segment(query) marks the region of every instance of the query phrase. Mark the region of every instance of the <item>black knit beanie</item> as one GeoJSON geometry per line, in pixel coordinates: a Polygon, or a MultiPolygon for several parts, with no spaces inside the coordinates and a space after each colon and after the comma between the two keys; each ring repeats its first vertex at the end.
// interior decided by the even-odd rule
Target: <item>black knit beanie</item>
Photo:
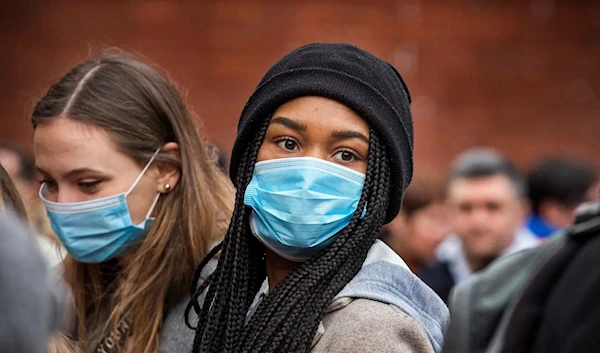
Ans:
{"type": "Polygon", "coordinates": [[[320,96],[338,101],[353,110],[366,121],[382,140],[390,162],[392,175],[390,200],[386,218],[386,223],[391,221],[399,212],[404,191],[411,181],[413,170],[413,129],[410,108],[410,94],[401,76],[390,64],[355,46],[347,44],[314,43],[300,47],[282,58],[267,72],[244,107],[238,126],[238,134],[233,148],[230,166],[230,177],[235,182],[241,157],[262,124],[278,107],[291,100],[304,96],[320,96]]]}

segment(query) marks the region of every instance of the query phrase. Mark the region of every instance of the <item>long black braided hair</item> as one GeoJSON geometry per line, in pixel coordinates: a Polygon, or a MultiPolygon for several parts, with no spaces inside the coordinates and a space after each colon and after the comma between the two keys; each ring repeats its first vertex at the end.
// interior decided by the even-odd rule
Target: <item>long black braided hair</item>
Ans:
{"type": "Polygon", "coordinates": [[[369,249],[376,239],[385,217],[390,195],[390,169],[385,149],[375,133],[371,128],[367,172],[361,197],[357,210],[362,210],[368,205],[365,216],[360,218],[361,212],[356,211],[350,222],[330,246],[290,273],[264,298],[251,318],[247,322],[247,313],[266,276],[265,261],[265,247],[252,234],[249,225],[250,208],[243,204],[245,190],[252,177],[254,165],[268,126],[268,120],[261,128],[250,146],[242,156],[235,184],[237,191],[235,209],[224,242],[210,252],[198,268],[191,292],[192,297],[186,312],[186,321],[191,328],[188,320],[189,312],[193,307],[199,317],[192,353],[253,352],[309,352],[313,338],[326,309],[334,297],[360,270],[369,249]],[[199,285],[199,274],[207,263],[220,249],[221,253],[216,270],[205,282],[199,285]]]}

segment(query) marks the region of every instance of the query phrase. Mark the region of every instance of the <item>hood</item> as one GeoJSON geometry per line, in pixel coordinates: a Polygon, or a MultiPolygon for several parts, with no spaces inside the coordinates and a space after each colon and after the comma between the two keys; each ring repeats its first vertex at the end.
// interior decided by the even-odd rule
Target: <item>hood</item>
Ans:
{"type": "Polygon", "coordinates": [[[449,311],[447,307],[437,294],[414,274],[410,270],[404,261],[390,248],[382,240],[377,240],[371,248],[360,271],[336,296],[334,300],[344,297],[361,298],[377,301],[395,306],[416,320],[422,325],[430,340],[435,352],[441,352],[444,332],[449,323],[449,311]]]}

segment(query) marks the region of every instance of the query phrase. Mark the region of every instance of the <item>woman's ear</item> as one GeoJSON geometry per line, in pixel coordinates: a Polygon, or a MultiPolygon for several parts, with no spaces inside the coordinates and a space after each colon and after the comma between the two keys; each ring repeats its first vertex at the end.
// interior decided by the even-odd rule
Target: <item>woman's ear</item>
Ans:
{"type": "MultiPolygon", "coordinates": [[[[159,192],[164,194],[169,192],[175,188],[179,181],[181,176],[181,170],[176,166],[170,163],[164,162],[157,162],[158,175],[157,179],[158,183],[157,187],[159,192]]],[[[169,142],[162,147],[162,152],[171,155],[179,160],[179,145],[175,142],[169,142]]]]}

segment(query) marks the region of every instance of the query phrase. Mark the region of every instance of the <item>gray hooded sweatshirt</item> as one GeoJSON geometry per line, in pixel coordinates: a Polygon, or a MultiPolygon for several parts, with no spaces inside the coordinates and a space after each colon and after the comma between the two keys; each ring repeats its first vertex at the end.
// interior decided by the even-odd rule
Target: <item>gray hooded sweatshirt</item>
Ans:
{"type": "MultiPolygon", "coordinates": [[[[445,304],[432,290],[410,271],[404,261],[384,243],[378,240],[371,248],[361,270],[335,297],[328,308],[313,340],[312,353],[406,352],[420,353],[440,352],[443,345],[443,334],[449,322],[449,313],[445,304]]],[[[166,352],[191,352],[194,332],[185,326],[183,316],[187,299],[170,312],[166,318],[161,336],[160,346],[166,352]]],[[[266,280],[249,311],[250,316],[268,291],[268,286],[266,280]]],[[[191,321],[197,321],[197,317],[193,317],[191,321]]]]}

